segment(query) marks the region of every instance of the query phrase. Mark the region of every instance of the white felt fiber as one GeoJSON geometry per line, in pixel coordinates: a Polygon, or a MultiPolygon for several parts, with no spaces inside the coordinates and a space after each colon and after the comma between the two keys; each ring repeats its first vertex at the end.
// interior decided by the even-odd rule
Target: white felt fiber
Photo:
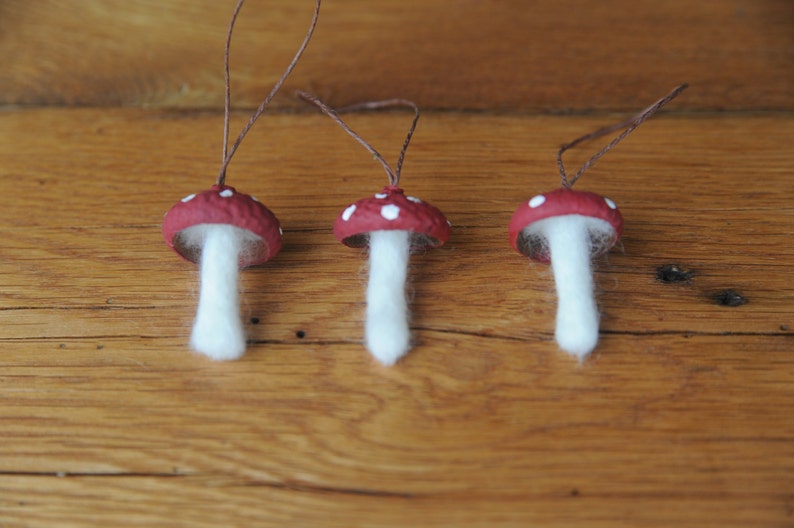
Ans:
{"type": "Polygon", "coordinates": [[[410,350],[410,336],[405,288],[410,246],[410,233],[405,231],[389,230],[370,232],[370,260],[369,281],[367,291],[366,327],[365,332],[367,347],[376,359],[384,365],[392,365],[410,350]]]}
{"type": "Polygon", "coordinates": [[[201,288],[198,307],[190,342],[193,349],[215,360],[230,360],[239,358],[245,353],[246,343],[240,313],[238,287],[239,265],[239,255],[245,245],[247,232],[231,225],[217,224],[204,224],[190,228],[190,242],[201,245],[200,273],[201,277],[201,288]]]}
{"type": "Polygon", "coordinates": [[[599,335],[599,316],[595,300],[591,265],[592,243],[599,243],[612,232],[612,228],[603,220],[576,215],[566,215],[544,219],[531,226],[532,233],[544,236],[549,248],[558,299],[558,304],[555,337],[560,348],[580,359],[586,357],[596,346],[599,335]]]}

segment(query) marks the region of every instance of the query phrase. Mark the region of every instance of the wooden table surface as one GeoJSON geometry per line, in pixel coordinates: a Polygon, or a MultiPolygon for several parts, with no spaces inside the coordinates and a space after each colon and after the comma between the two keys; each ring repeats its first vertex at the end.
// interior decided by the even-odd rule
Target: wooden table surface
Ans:
{"type": "MultiPolygon", "coordinates": [[[[198,269],[176,257],[161,241],[161,216],[177,199],[213,184],[220,158],[223,90],[222,45],[232,1],[31,1],[0,1],[0,290],[0,527],[104,526],[551,527],[794,526],[794,289],[792,282],[794,211],[794,4],[787,0],[457,1],[327,0],[309,50],[271,108],[247,137],[229,169],[229,183],[263,200],[284,224],[284,247],[275,260],[241,274],[242,307],[251,346],[239,362],[214,363],[190,351],[187,342],[197,299],[198,269]],[[379,165],[335,124],[294,97],[295,89],[312,90],[334,106],[389,97],[413,98],[424,110],[403,170],[403,188],[443,209],[454,227],[445,247],[412,257],[409,284],[415,349],[393,368],[378,366],[361,344],[367,253],[337,244],[330,227],[346,204],[379,190],[387,181],[379,165]],[[607,195],[618,203],[627,222],[621,244],[595,265],[602,334],[595,354],[580,365],[560,351],[553,340],[555,297],[552,273],[511,250],[506,225],[519,203],[559,184],[555,161],[558,145],[635,113],[685,80],[689,89],[594,166],[576,187],[607,195]],[[690,273],[689,281],[664,282],[657,273],[666,264],[690,273]]],[[[285,66],[308,25],[313,2],[249,0],[242,12],[232,46],[232,131],[235,135],[285,66]]],[[[410,121],[409,112],[349,114],[348,122],[393,162],[410,121]]],[[[566,153],[568,167],[577,167],[608,140],[604,137],[566,153]]]]}

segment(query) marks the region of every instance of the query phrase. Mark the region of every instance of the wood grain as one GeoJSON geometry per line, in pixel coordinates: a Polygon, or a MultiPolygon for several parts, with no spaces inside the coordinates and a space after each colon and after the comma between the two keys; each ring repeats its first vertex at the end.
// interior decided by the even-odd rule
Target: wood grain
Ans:
{"type": "MultiPolygon", "coordinates": [[[[213,182],[218,115],[106,110],[14,110],[1,116],[7,137],[1,144],[4,234],[0,312],[3,344],[0,515],[11,526],[147,523],[161,525],[401,525],[454,526],[521,525],[783,525],[792,512],[794,369],[790,355],[794,322],[794,291],[791,286],[792,154],[785,146],[794,129],[790,117],[661,116],[589,171],[579,185],[605,192],[620,204],[628,221],[622,248],[597,264],[603,336],[595,357],[579,367],[557,350],[552,340],[554,312],[553,281],[547,268],[529,263],[510,249],[504,228],[517,202],[557,184],[553,160],[556,144],[620,116],[577,117],[493,116],[431,112],[423,117],[405,167],[404,188],[440,206],[455,224],[449,245],[412,259],[414,351],[395,369],[375,366],[360,344],[365,255],[337,244],[328,227],[345,204],[378,189],[386,180],[378,164],[320,115],[274,115],[253,132],[230,173],[230,182],[261,197],[285,224],[285,249],[269,265],[243,273],[244,305],[252,346],[243,361],[217,365],[190,354],[185,343],[196,297],[196,269],[172,255],[160,241],[159,220],[172,201],[213,182]],[[665,284],[656,279],[656,267],[673,262],[695,273],[690,283],[665,284]],[[749,303],[738,307],[720,306],[712,295],[727,288],[739,290],[749,303]],[[759,143],[758,132],[776,130],[759,143]]],[[[408,114],[351,115],[350,121],[376,144],[399,145],[408,114]]]]}
{"type": "MultiPolygon", "coordinates": [[[[213,184],[221,158],[221,47],[229,2],[4,1],[0,5],[0,141],[0,527],[164,526],[439,527],[785,527],[794,523],[794,248],[794,180],[791,3],[780,0],[720,2],[532,2],[399,2],[325,1],[316,39],[273,107],[253,129],[229,167],[229,183],[267,203],[284,225],[284,248],[269,264],[242,272],[242,310],[251,346],[242,361],[215,364],[190,352],[186,343],[197,300],[198,270],[169,251],[159,234],[162,215],[176,200],[213,184]],[[339,245],[330,228],[345,205],[379,190],[387,181],[380,165],[326,117],[298,104],[293,89],[311,89],[335,105],[390,96],[414,97],[424,110],[401,179],[406,191],[441,208],[454,225],[445,247],[412,256],[409,288],[415,349],[394,368],[379,367],[361,345],[366,253],[339,245]],[[507,221],[520,202],[559,185],[555,157],[559,145],[638,111],[684,79],[691,88],[590,169],[576,187],[606,194],[620,206],[627,223],[621,244],[595,263],[602,336],[595,354],[580,365],[558,350],[553,339],[555,299],[551,270],[515,254],[507,241],[507,221]],[[656,276],[663,265],[677,265],[689,279],[671,284],[656,276]],[[742,305],[724,301],[726,290],[741,295],[742,305]]],[[[303,2],[248,0],[233,44],[234,134],[289,59],[311,15],[303,2]]],[[[412,115],[396,111],[345,116],[349,123],[391,161],[397,154],[412,115]]],[[[608,139],[603,137],[566,153],[566,166],[576,168],[608,139]]]]}
{"type": "MultiPolygon", "coordinates": [[[[565,111],[639,108],[684,80],[696,87],[680,104],[694,109],[791,109],[794,103],[791,87],[794,80],[794,4],[787,0],[631,1],[537,0],[529,4],[520,0],[457,1],[439,0],[383,0],[374,5],[369,0],[326,0],[317,32],[305,56],[275,105],[301,106],[290,94],[297,88],[313,90],[334,105],[399,96],[413,99],[424,108],[565,111]]],[[[0,52],[6,58],[0,74],[0,103],[30,105],[136,105],[218,109],[222,103],[222,47],[231,7],[225,2],[185,0],[157,1],[92,0],[42,1],[7,0],[0,4],[0,52]]],[[[249,0],[240,18],[232,49],[235,106],[256,107],[286,66],[308,26],[313,2],[249,0]]]]}

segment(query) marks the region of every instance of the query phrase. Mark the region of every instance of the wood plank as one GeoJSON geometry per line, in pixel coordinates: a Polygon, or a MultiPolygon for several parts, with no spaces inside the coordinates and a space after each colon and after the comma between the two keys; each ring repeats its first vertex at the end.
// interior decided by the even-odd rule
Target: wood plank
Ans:
{"type": "MultiPolygon", "coordinates": [[[[334,105],[398,96],[415,99],[424,108],[513,110],[550,112],[639,108],[673,86],[688,80],[694,88],[680,106],[703,109],[794,109],[791,85],[794,78],[794,4],[786,0],[674,1],[589,2],[581,0],[539,0],[529,5],[518,0],[470,2],[384,0],[374,7],[366,0],[326,1],[315,40],[274,105],[303,106],[291,95],[296,88],[314,90],[334,105]]],[[[38,1],[8,0],[0,4],[0,52],[6,58],[0,80],[0,104],[147,106],[219,109],[222,104],[222,49],[231,2],[176,0],[170,2],[107,0],[38,1]]],[[[234,104],[238,107],[256,107],[289,61],[308,26],[313,2],[249,0],[240,18],[233,45],[234,104]]]]}
{"type": "MultiPolygon", "coordinates": [[[[123,525],[133,519],[141,525],[156,525],[168,528],[188,525],[198,527],[223,526],[284,526],[298,523],[302,526],[345,527],[421,525],[432,527],[455,526],[558,526],[631,527],[640,524],[651,526],[739,526],[756,525],[785,526],[785,516],[781,516],[778,504],[752,499],[752,508],[742,509],[729,519],[725,514],[725,504],[734,497],[701,494],[696,501],[707,508],[691,509],[693,497],[675,494],[657,497],[596,495],[589,497],[568,492],[532,497],[522,502],[496,497],[462,500],[453,494],[430,498],[377,496],[299,488],[241,484],[211,477],[157,478],[159,477],[49,478],[54,495],[42,496],[40,485],[43,479],[35,477],[18,477],[9,481],[15,485],[5,497],[18,501],[13,510],[27,515],[25,526],[92,526],[123,525]],[[68,495],[76,499],[72,504],[51,500],[58,495],[68,495]],[[90,505],[87,509],[77,509],[74,503],[90,505]],[[37,491],[36,495],[22,494],[31,489],[37,491]]],[[[745,506],[751,501],[741,501],[740,506],[745,506]]]]}
{"type": "MultiPolygon", "coordinates": [[[[257,195],[281,218],[286,246],[270,264],[242,273],[243,307],[252,344],[241,362],[212,363],[189,352],[185,346],[196,300],[197,271],[167,250],[159,235],[162,215],[178,198],[211,185],[217,170],[221,120],[217,113],[128,109],[31,109],[0,112],[0,223],[4,235],[0,251],[0,526],[214,525],[313,526],[786,526],[794,511],[794,363],[794,291],[790,279],[794,219],[790,115],[673,112],[656,117],[592,168],[577,186],[607,194],[619,204],[627,221],[622,246],[597,263],[603,333],[595,356],[580,366],[557,350],[552,338],[555,306],[551,273],[517,255],[507,244],[506,223],[519,202],[558,185],[554,156],[559,144],[626,115],[552,116],[425,112],[408,155],[402,180],[406,190],[441,207],[453,223],[453,236],[447,246],[412,258],[412,329],[417,347],[391,370],[374,364],[360,344],[366,254],[337,244],[329,225],[348,203],[379,190],[386,180],[380,166],[326,117],[310,113],[269,115],[254,129],[230,167],[229,183],[257,195]],[[695,273],[687,283],[659,282],[656,267],[672,263],[695,273]],[[748,303],[733,307],[718,304],[713,295],[728,288],[740,291],[748,303]]],[[[351,124],[392,160],[411,116],[389,112],[348,117],[351,124]]],[[[597,140],[571,152],[566,164],[575,168],[601,145],[597,140]]],[[[248,115],[235,113],[235,129],[248,115]]]]}
{"type": "MultiPolygon", "coordinates": [[[[8,286],[1,302],[7,337],[127,335],[130,320],[147,336],[184,327],[192,317],[197,278],[195,268],[174,257],[161,242],[159,222],[164,211],[180,197],[207,187],[214,180],[215,164],[207,148],[217,116],[163,116],[156,112],[118,111],[22,111],[3,115],[9,139],[0,148],[4,164],[0,192],[11,198],[1,213],[8,228],[0,272],[8,286]],[[170,137],[167,148],[159,148],[160,137],[170,137]],[[163,319],[163,309],[177,319],[163,319]]],[[[661,117],[600,162],[578,185],[608,195],[619,203],[628,221],[621,248],[597,264],[604,330],[612,332],[780,332],[780,326],[793,328],[794,294],[788,277],[793,254],[788,240],[794,225],[787,139],[794,130],[792,119],[771,117],[678,119],[661,117]],[[663,284],[656,280],[656,268],[673,262],[695,272],[695,278],[686,284],[663,284]],[[725,289],[739,290],[749,302],[738,309],[719,305],[712,297],[725,289]]],[[[549,269],[515,255],[506,240],[506,224],[519,202],[558,184],[553,161],[555,144],[619,117],[577,118],[529,117],[487,117],[456,114],[425,115],[408,160],[403,183],[408,191],[441,207],[455,227],[449,245],[412,259],[415,324],[437,329],[529,338],[553,328],[553,282],[549,269]]],[[[313,337],[337,340],[358,336],[366,254],[340,246],[329,231],[335,217],[350,202],[379,190],[386,181],[379,166],[326,118],[307,116],[275,116],[251,136],[233,164],[229,181],[263,199],[279,215],[286,231],[284,251],[265,267],[243,273],[247,313],[264,321],[252,330],[255,339],[289,339],[300,328],[313,337]]],[[[406,114],[353,115],[358,130],[383,144],[400,145],[406,114]]],[[[577,151],[569,163],[573,167],[583,157],[577,151]]]]}
{"type": "Polygon", "coordinates": [[[432,346],[395,369],[384,369],[362,359],[357,346],[345,345],[267,345],[238,362],[214,364],[183,354],[178,340],[160,340],[132,348],[126,340],[110,340],[101,352],[81,339],[61,349],[51,340],[26,340],[12,345],[18,354],[3,366],[4,409],[0,514],[43,527],[57,518],[62,526],[124,524],[126,518],[159,526],[262,523],[297,522],[309,526],[334,524],[400,526],[409,521],[431,526],[474,526],[542,523],[549,526],[586,525],[710,526],[783,525],[791,516],[794,426],[789,418],[793,400],[790,337],[725,336],[645,336],[577,369],[553,350],[521,341],[434,333],[432,346]]]}

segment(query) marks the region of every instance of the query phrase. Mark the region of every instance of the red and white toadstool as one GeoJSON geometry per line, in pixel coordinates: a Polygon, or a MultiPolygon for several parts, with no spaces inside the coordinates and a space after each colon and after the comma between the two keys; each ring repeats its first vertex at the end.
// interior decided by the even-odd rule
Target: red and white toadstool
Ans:
{"type": "Polygon", "coordinates": [[[190,342],[193,349],[215,360],[228,360],[240,358],[246,350],[246,340],[240,315],[238,296],[238,277],[239,269],[264,263],[277,254],[282,244],[282,232],[279,222],[273,213],[253,197],[239,192],[225,184],[227,166],[242,140],[273,98],[297,63],[310,39],[318,19],[321,0],[317,0],[309,29],[300,47],[282,76],[252,116],[230,149],[228,143],[230,103],[229,48],[233,27],[244,0],[238,0],[228,28],[225,49],[225,74],[226,88],[222,162],[216,183],[211,189],[188,196],[173,206],[164,217],[162,231],[166,244],[186,259],[200,265],[201,286],[199,304],[190,342]]]}
{"type": "Polygon", "coordinates": [[[191,337],[191,346],[197,351],[217,360],[235,359],[241,357],[246,348],[246,341],[239,312],[238,291],[238,269],[262,264],[277,254],[282,244],[280,223],[273,213],[253,197],[225,185],[214,185],[211,189],[182,199],[167,212],[163,224],[163,234],[167,245],[189,261],[200,264],[201,286],[198,308],[191,337]]]}
{"type": "Polygon", "coordinates": [[[563,188],[547,193],[538,195],[521,205],[514,214],[509,225],[509,232],[512,245],[519,252],[535,260],[552,264],[558,297],[557,320],[555,336],[560,348],[582,359],[596,347],[599,330],[598,314],[593,293],[593,284],[590,266],[592,258],[609,250],[623,233],[623,217],[612,201],[593,193],[563,188]]]}
{"type": "Polygon", "coordinates": [[[687,87],[685,83],[631,119],[584,136],[560,148],[557,157],[563,188],[535,196],[518,207],[509,224],[509,235],[512,246],[518,251],[532,259],[552,265],[558,298],[555,338],[560,348],[581,360],[591,353],[597,344],[599,332],[599,315],[594,297],[591,259],[606,252],[617,242],[623,231],[623,218],[615,203],[610,199],[591,192],[573,190],[572,186],[592,164],[647,119],[687,87]],[[569,182],[562,161],[562,152],[582,142],[623,128],[627,129],[590,159],[569,182]]]}
{"type": "Polygon", "coordinates": [[[411,349],[411,343],[405,287],[410,252],[440,246],[449,239],[450,224],[439,209],[417,198],[405,195],[399,184],[400,172],[405,153],[419,117],[419,110],[413,102],[397,99],[356,105],[356,109],[407,106],[415,110],[415,117],[400,154],[396,171],[392,171],[381,155],[345,124],[334,111],[315,97],[305,92],[298,92],[300,97],[314,104],[331,117],[381,162],[389,178],[389,185],[373,196],[362,199],[345,208],[334,223],[334,233],[338,240],[350,247],[369,247],[369,278],[366,297],[365,339],[367,348],[380,363],[391,366],[411,349]]]}

